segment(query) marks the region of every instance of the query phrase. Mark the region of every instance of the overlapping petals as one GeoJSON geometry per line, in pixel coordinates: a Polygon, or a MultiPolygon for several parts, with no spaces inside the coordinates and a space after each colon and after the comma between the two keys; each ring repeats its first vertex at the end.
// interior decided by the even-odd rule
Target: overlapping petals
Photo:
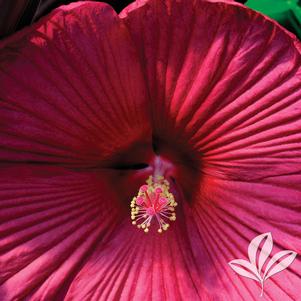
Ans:
{"type": "MultiPolygon", "coordinates": [[[[6,300],[258,300],[260,285],[234,274],[227,263],[234,258],[245,258],[249,242],[258,234],[272,232],[276,251],[287,249],[301,253],[301,204],[301,66],[300,45],[294,37],[272,21],[232,1],[175,1],[146,0],[135,2],[117,16],[109,6],[100,3],[84,2],[61,7],[35,25],[2,42],[0,53],[0,192],[0,293],[6,300]],[[143,234],[132,227],[127,210],[131,197],[152,172],[154,158],[163,158],[173,166],[172,177],[178,188],[177,220],[169,231],[160,236],[156,233],[143,234]]],[[[288,270],[270,279],[265,288],[265,300],[299,300],[301,262],[298,257],[288,270]]]]}

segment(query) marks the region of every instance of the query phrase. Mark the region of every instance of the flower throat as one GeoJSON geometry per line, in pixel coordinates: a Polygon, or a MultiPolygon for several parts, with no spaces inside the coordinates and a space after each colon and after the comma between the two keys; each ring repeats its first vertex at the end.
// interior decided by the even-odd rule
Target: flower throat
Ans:
{"type": "Polygon", "coordinates": [[[132,224],[137,226],[140,229],[144,230],[145,233],[149,232],[149,228],[153,222],[157,222],[159,227],[157,231],[160,233],[167,230],[170,226],[167,221],[175,221],[176,217],[175,208],[177,204],[173,195],[169,190],[170,186],[169,182],[162,176],[150,176],[147,180],[145,185],[142,185],[139,190],[138,195],[133,198],[130,205],[131,209],[131,214],[132,224]]]}

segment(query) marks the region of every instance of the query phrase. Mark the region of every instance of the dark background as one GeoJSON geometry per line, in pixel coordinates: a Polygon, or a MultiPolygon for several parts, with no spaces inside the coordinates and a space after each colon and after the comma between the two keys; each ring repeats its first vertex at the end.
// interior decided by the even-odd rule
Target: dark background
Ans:
{"type": "MultiPolygon", "coordinates": [[[[48,14],[52,10],[60,5],[67,4],[71,2],[75,2],[77,0],[0,0],[0,38],[7,36],[20,29],[32,23],[37,20],[42,16],[48,14]]],[[[109,4],[118,12],[119,12],[130,3],[134,1],[134,0],[125,1],[121,0],[103,0],[100,2],[105,2],[109,4]]],[[[247,1],[239,0],[237,2],[244,3],[247,1]]]]}

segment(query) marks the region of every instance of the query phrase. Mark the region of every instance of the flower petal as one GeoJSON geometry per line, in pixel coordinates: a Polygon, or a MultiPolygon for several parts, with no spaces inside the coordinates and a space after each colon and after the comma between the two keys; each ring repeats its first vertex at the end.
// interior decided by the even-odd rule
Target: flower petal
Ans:
{"type": "MultiPolygon", "coordinates": [[[[209,176],[204,179],[195,208],[194,218],[201,234],[206,240],[212,251],[216,249],[213,262],[215,266],[224,265],[235,258],[248,259],[248,246],[254,237],[263,232],[272,232],[274,241],[273,254],[286,249],[301,253],[300,235],[301,231],[300,221],[300,206],[301,188],[296,185],[301,179],[298,174],[249,183],[241,181],[223,180],[209,176]]],[[[298,300],[298,285],[301,275],[301,262],[298,258],[284,271],[270,278],[265,284],[265,295],[271,300],[298,300]]],[[[223,274],[220,273],[220,278],[224,279],[232,289],[237,285],[237,290],[240,290],[245,300],[256,299],[260,293],[260,288],[250,281],[241,277],[234,277],[228,274],[231,270],[223,274]],[[243,290],[251,290],[251,296],[243,290]]]]}
{"type": "MultiPolygon", "coordinates": [[[[25,238],[13,232],[4,253],[5,262],[12,261],[12,267],[5,265],[3,271],[5,279],[3,295],[8,299],[28,296],[32,300],[54,299],[63,297],[67,300],[139,300],[143,299],[174,300],[257,300],[261,290],[254,281],[234,277],[227,262],[247,255],[248,244],[255,236],[265,232],[272,232],[277,250],[289,249],[300,253],[300,142],[300,51],[296,40],[273,22],[239,5],[212,1],[144,1],[139,2],[121,14],[122,20],[114,19],[122,29],[120,48],[125,40],[130,49],[124,52],[132,59],[137,53],[143,67],[150,97],[154,134],[166,139],[185,136],[181,141],[196,149],[202,162],[198,180],[199,187],[193,187],[192,203],[184,202],[179,203],[180,218],[165,236],[156,236],[140,233],[125,219],[106,240],[95,240],[96,230],[101,237],[107,228],[100,226],[93,217],[94,210],[84,207],[88,211],[77,218],[73,217],[60,228],[60,232],[43,229],[42,239],[32,237],[34,250],[20,244],[25,238]],[[124,22],[129,27],[137,52],[133,47],[124,22]],[[90,233],[84,247],[76,248],[77,243],[85,244],[82,239],[90,233]],[[68,234],[68,239],[58,243],[59,238],[68,234]],[[54,264],[47,261],[51,257],[55,258],[54,264]],[[54,234],[63,233],[58,238],[54,234]],[[57,243],[51,248],[53,240],[57,243]],[[75,256],[69,261],[65,258],[75,256]]],[[[114,111],[113,117],[99,107],[100,120],[108,120],[117,126],[121,115],[120,131],[111,130],[109,122],[97,126],[100,132],[99,145],[89,144],[84,137],[94,137],[95,130],[91,136],[77,125],[73,128],[68,118],[76,119],[66,102],[68,119],[51,110],[46,114],[65,134],[54,138],[53,144],[64,146],[68,152],[59,153],[62,159],[57,160],[58,154],[47,149],[43,152],[31,141],[27,150],[19,140],[5,140],[11,149],[1,154],[4,159],[60,162],[67,163],[104,161],[113,151],[124,148],[122,137],[126,135],[127,141],[150,135],[147,120],[146,105],[141,107],[141,120],[135,120],[136,114],[115,115],[114,101],[105,100],[104,104],[114,111]],[[81,139],[66,140],[65,132],[72,136],[80,134],[81,139]],[[29,150],[38,149],[38,154],[29,154],[29,150]],[[131,129],[133,120],[140,125],[131,129]]],[[[268,279],[265,296],[269,300],[298,300],[301,264],[298,258],[284,271],[268,279]]],[[[95,91],[94,78],[81,61],[82,56],[70,46],[70,38],[63,33],[50,30],[50,38],[60,40],[59,48],[72,55],[92,85],[86,87],[88,103],[96,100],[87,92],[95,91]]],[[[14,134],[28,139],[30,131],[22,132],[29,120],[15,112],[3,114],[4,126],[13,126],[12,120],[20,124],[14,134]]],[[[80,32],[76,18],[86,18],[84,11],[81,17],[76,16],[85,5],[78,4],[69,6],[78,13],[63,13],[72,17],[72,26],[66,29],[68,35],[80,32]]],[[[25,88],[12,93],[7,104],[20,101],[19,106],[25,106],[33,96],[25,88]]],[[[2,74],[5,84],[18,90],[8,76],[24,77],[13,72],[6,66],[13,66],[16,57],[11,54],[3,58],[8,75],[2,74]]],[[[146,92],[142,89],[135,97],[121,101],[121,105],[139,109],[146,92]],[[127,105],[129,100],[136,102],[133,106],[127,105]]],[[[51,94],[48,77],[41,90],[51,94]]],[[[72,82],[83,85],[73,72],[66,74],[72,76],[72,82]]],[[[100,194],[98,199],[111,200],[111,193],[100,194]]],[[[42,38],[42,42],[37,38],[39,47],[51,42],[42,38]]],[[[84,41],[90,33],[73,41],[84,41]]],[[[47,119],[42,132],[48,132],[47,119]]],[[[137,61],[138,79],[142,76],[137,61]]],[[[17,209],[5,211],[21,214],[17,209]]],[[[33,115],[31,102],[28,116],[33,115]]],[[[85,49],[91,41],[80,45],[85,49]]],[[[57,105],[55,97],[49,102],[57,105]]],[[[40,204],[33,206],[41,212],[40,204]]],[[[34,128],[41,127],[40,120],[34,128]]],[[[86,127],[86,120],[79,125],[86,127]]],[[[42,108],[49,105],[43,101],[42,108]]],[[[78,191],[80,183],[73,188],[78,191]]],[[[124,56],[121,61],[127,66],[124,56]]],[[[106,95],[101,94],[101,103],[106,95]]],[[[66,80],[58,74],[59,80],[66,80]]],[[[27,69],[34,74],[34,69],[27,69]]],[[[47,218],[46,224],[52,222],[47,218]]]]}
{"type": "Polygon", "coordinates": [[[2,168],[0,172],[0,248],[1,252],[0,259],[0,293],[2,300],[25,299],[36,300],[55,299],[65,295],[65,291],[85,260],[89,257],[96,243],[100,241],[105,241],[118,222],[118,203],[112,187],[107,184],[107,175],[103,173],[87,172],[71,172],[61,168],[49,167],[36,167],[21,166],[2,168]]]}
{"type": "MultiPolygon", "coordinates": [[[[228,262],[237,258],[246,258],[249,244],[254,237],[265,232],[271,232],[274,238],[276,250],[289,249],[300,253],[300,208],[301,136],[301,67],[300,42],[275,22],[238,4],[221,1],[214,3],[210,1],[167,1],[152,0],[141,2],[139,9],[132,6],[121,14],[130,30],[139,51],[147,80],[154,111],[153,122],[156,134],[166,137],[180,136],[179,143],[190,145],[199,154],[200,166],[198,179],[199,187],[195,189],[192,204],[196,210],[193,214],[198,231],[190,226],[190,239],[194,239],[195,253],[205,246],[195,237],[206,240],[206,249],[212,258],[210,261],[213,273],[220,284],[222,298],[233,300],[257,300],[261,290],[254,281],[234,277],[231,270],[225,268],[228,262]]],[[[300,277],[300,262],[297,258],[287,270],[278,274],[266,284],[266,297],[271,300],[298,300],[298,285],[300,277]]]]}
{"type": "Polygon", "coordinates": [[[102,3],[81,2],[60,7],[33,26],[22,31],[1,43],[0,55],[0,97],[1,101],[0,116],[0,156],[2,160],[45,162],[88,165],[100,163],[114,154],[130,146],[133,141],[148,140],[150,130],[147,115],[147,96],[142,72],[138,61],[135,48],[132,44],[127,30],[111,7],[102,3]]]}
{"type": "MultiPolygon", "coordinates": [[[[204,155],[214,159],[219,156],[225,161],[230,156],[240,158],[245,155],[244,147],[250,144],[263,143],[268,139],[278,138],[279,144],[293,143],[289,139],[293,130],[297,131],[300,119],[301,73],[300,43],[290,34],[273,21],[239,4],[222,1],[215,3],[204,1],[168,1],[151,0],[138,2],[141,6],[137,9],[128,8],[121,14],[129,28],[140,53],[141,61],[144,67],[153,106],[155,132],[162,135],[169,128],[169,136],[175,128],[178,136],[182,133],[187,140],[204,155]],[[237,144],[238,150],[234,149],[237,144]]],[[[266,168],[269,162],[264,162],[259,169],[266,168]]],[[[284,145],[280,151],[285,151],[284,145]]],[[[253,167],[245,166],[248,170],[253,167]]]]}
{"type": "MultiPolygon", "coordinates": [[[[209,293],[202,280],[205,276],[205,270],[210,273],[209,265],[204,260],[204,266],[197,265],[194,259],[185,224],[181,219],[177,224],[172,225],[168,231],[159,236],[153,229],[147,234],[137,230],[126,221],[116,230],[114,238],[108,244],[99,243],[93,254],[73,282],[66,296],[66,300],[73,300],[77,298],[81,300],[139,300],[143,299],[150,300],[199,300],[207,290],[207,296],[203,300],[209,300],[209,293]]],[[[211,289],[214,292],[219,288],[212,283],[211,289]]]]}

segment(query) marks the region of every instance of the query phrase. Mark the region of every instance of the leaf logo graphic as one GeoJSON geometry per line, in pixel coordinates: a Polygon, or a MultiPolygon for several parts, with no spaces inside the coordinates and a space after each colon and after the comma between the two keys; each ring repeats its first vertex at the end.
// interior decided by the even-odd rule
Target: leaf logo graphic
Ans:
{"type": "Polygon", "coordinates": [[[264,282],[269,278],[277,273],[281,272],[285,269],[293,262],[296,257],[297,253],[290,250],[281,251],[275,254],[267,263],[264,271],[262,270],[265,263],[269,257],[273,248],[273,241],[271,233],[264,233],[254,238],[250,243],[248,249],[248,253],[249,261],[242,259],[236,259],[229,262],[230,267],[237,273],[240,275],[256,281],[261,284],[261,292],[260,296],[263,296],[264,288],[264,282]],[[258,248],[262,244],[261,250],[258,248]]]}

